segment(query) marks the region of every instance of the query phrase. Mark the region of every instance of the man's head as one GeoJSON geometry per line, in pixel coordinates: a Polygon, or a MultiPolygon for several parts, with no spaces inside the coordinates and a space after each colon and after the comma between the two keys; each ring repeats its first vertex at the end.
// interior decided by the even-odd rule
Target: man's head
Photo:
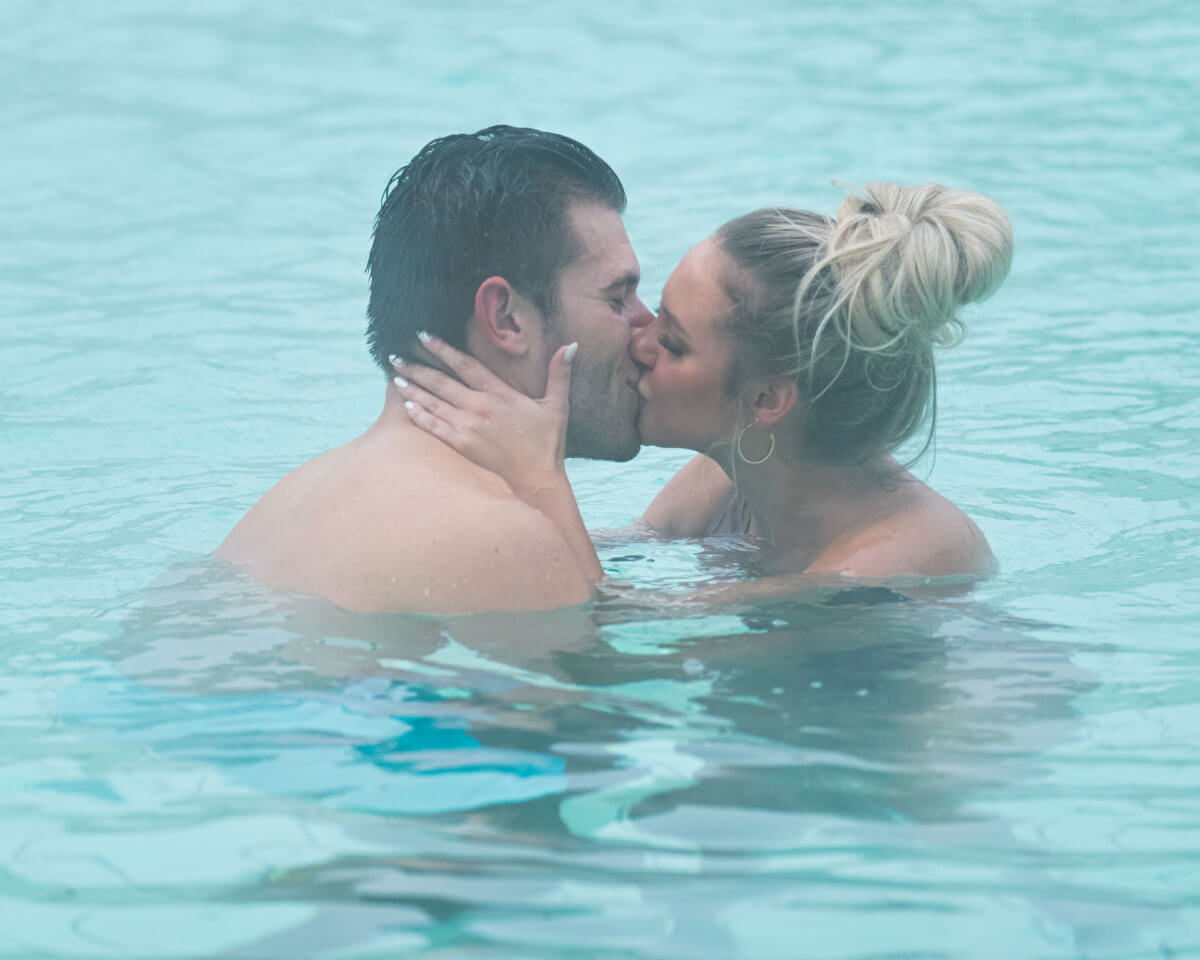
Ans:
{"type": "Polygon", "coordinates": [[[484,362],[516,358],[521,367],[512,378],[531,393],[544,387],[546,361],[557,346],[573,340],[581,342],[571,390],[572,408],[567,440],[567,455],[623,460],[637,453],[636,392],[627,385],[638,375],[627,355],[630,323],[649,322],[649,314],[636,298],[637,264],[619,216],[625,207],[625,192],[614,171],[587,147],[562,135],[502,125],[432,141],[391,178],[377,219],[369,261],[368,345],[378,365],[389,374],[388,354],[418,357],[416,332],[427,329],[460,349],[470,349],[484,362]]]}

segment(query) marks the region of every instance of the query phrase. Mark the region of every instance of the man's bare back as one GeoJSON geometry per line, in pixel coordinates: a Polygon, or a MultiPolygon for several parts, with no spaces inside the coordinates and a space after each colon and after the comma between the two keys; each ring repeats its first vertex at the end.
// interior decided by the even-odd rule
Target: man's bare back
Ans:
{"type": "Polygon", "coordinates": [[[500,478],[476,466],[412,425],[391,390],[377,423],[356,439],[316,458],[284,477],[244,516],[217,551],[218,556],[245,569],[252,577],[276,588],[322,596],[350,610],[461,613],[487,610],[546,609],[585,602],[591,586],[578,566],[565,539],[545,516],[518,499],[500,478]]]}

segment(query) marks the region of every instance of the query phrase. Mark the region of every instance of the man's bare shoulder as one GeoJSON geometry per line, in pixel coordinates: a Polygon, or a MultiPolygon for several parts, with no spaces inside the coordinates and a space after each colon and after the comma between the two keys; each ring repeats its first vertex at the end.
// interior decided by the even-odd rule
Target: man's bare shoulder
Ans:
{"type": "Polygon", "coordinates": [[[562,535],[545,516],[517,499],[501,480],[434,446],[403,450],[350,444],[310,461],[281,480],[245,515],[216,553],[270,586],[322,596],[352,610],[458,613],[505,609],[547,609],[585,602],[591,589],[562,535]]]}
{"type": "Polygon", "coordinates": [[[451,512],[436,511],[437,519],[422,516],[407,533],[382,542],[370,568],[380,573],[363,593],[344,605],[360,609],[461,613],[491,610],[523,610],[550,609],[584,603],[591,595],[591,586],[563,535],[546,516],[511,495],[477,491],[464,492],[451,512]]]}
{"type": "Polygon", "coordinates": [[[326,452],[292,470],[272,486],[247,512],[237,523],[216,551],[216,555],[238,565],[249,565],[274,542],[285,538],[288,526],[314,497],[314,493],[329,476],[337,474],[349,455],[349,444],[326,452]]]}

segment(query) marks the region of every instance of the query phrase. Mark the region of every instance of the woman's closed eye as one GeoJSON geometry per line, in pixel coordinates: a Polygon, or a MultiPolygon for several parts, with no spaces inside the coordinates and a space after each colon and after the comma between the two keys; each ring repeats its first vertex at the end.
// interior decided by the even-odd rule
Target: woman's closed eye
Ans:
{"type": "Polygon", "coordinates": [[[676,357],[682,357],[686,352],[686,348],[681,345],[673,341],[664,334],[658,337],[658,343],[671,354],[676,357]]]}
{"type": "MultiPolygon", "coordinates": [[[[679,358],[685,355],[688,351],[688,347],[686,343],[678,340],[666,333],[662,333],[656,338],[659,345],[674,357],[679,358]]],[[[663,303],[659,302],[655,309],[654,313],[660,320],[664,319],[663,303]]]]}

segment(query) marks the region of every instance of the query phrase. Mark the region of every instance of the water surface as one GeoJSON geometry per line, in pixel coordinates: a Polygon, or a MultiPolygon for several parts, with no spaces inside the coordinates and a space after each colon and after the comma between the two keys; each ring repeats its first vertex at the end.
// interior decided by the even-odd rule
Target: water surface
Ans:
{"type": "MultiPolygon", "coordinates": [[[[0,122],[5,130],[0,225],[0,958],[649,958],[1200,957],[1200,562],[1200,344],[1197,15],[1186,3],[1101,4],[1064,11],[1038,2],[807,5],[761,0],[732,9],[715,4],[401,5],[117,2],[97,6],[12,1],[0,11],[0,122]],[[940,428],[929,480],[979,520],[1002,572],[967,596],[903,601],[884,593],[814,593],[720,609],[687,600],[690,588],[740,576],[739,559],[705,544],[608,538],[600,555],[617,583],[587,612],[450,619],[349,615],[312,599],[271,595],[207,557],[231,524],[283,472],[366,427],[384,392],[362,342],[368,232],[388,175],[431,137],[504,120],[577,135],[615,165],[632,198],[626,219],[652,303],[678,257],[725,219],[768,201],[835,210],[841,181],[941,182],[986,192],[1011,212],[1018,244],[1012,276],[997,297],[967,313],[968,341],[941,359],[940,428]]],[[[591,527],[625,526],[687,455],[648,449],[633,464],[573,463],[572,476],[591,527]]]]}

